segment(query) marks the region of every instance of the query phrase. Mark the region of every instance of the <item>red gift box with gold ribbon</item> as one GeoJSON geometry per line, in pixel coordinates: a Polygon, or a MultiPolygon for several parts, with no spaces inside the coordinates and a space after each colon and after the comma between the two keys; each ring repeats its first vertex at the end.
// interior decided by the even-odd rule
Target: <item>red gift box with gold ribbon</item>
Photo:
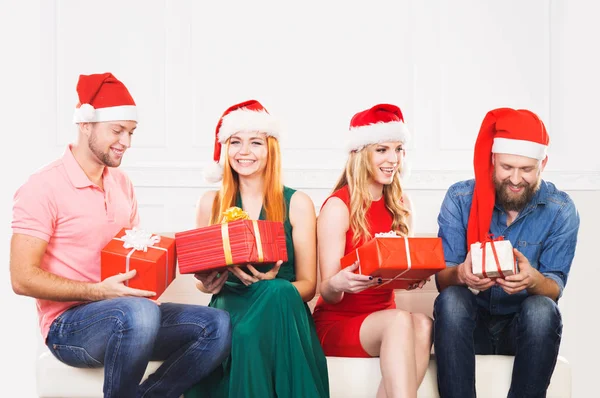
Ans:
{"type": "Polygon", "coordinates": [[[286,239],[283,223],[259,220],[249,220],[246,213],[237,208],[233,208],[228,210],[223,223],[181,232],[175,234],[179,270],[182,275],[215,270],[222,270],[231,265],[260,264],[275,263],[280,260],[287,261],[286,239]]]}
{"type": "Polygon", "coordinates": [[[135,269],[137,274],[125,283],[128,287],[156,292],[156,295],[150,299],[157,299],[166,289],[175,278],[176,274],[176,252],[174,239],[149,233],[144,230],[132,229],[123,229],[101,250],[101,280],[122,273],[135,269]]]}
{"type": "Polygon", "coordinates": [[[371,289],[406,289],[411,285],[429,277],[442,270],[446,267],[441,238],[427,237],[401,237],[392,232],[378,234],[372,239],[346,255],[339,261],[344,269],[359,260],[359,267],[356,273],[372,276],[384,280],[381,284],[372,287],[371,289]]]}

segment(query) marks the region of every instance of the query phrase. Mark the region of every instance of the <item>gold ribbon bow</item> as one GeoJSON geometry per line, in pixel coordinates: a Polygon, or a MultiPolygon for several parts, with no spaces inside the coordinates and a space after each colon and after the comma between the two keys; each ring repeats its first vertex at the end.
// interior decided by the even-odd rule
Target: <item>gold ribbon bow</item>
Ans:
{"type": "MultiPolygon", "coordinates": [[[[249,214],[239,207],[231,207],[223,212],[223,216],[221,222],[221,231],[226,265],[233,265],[233,258],[231,250],[231,245],[229,236],[228,225],[227,223],[242,220],[250,220],[249,214]]],[[[259,228],[256,220],[252,220],[258,255],[258,261],[259,263],[263,262],[264,258],[259,228]]]]}
{"type": "Polygon", "coordinates": [[[221,223],[234,222],[232,221],[243,220],[249,220],[250,218],[247,212],[242,209],[238,207],[231,207],[224,211],[222,215],[222,219],[221,223]]]}

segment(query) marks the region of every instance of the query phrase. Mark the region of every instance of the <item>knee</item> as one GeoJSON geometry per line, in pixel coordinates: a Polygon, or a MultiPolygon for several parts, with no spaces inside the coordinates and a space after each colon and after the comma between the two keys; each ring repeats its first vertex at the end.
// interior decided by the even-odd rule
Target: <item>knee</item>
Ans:
{"type": "Polygon", "coordinates": [[[118,319],[117,326],[118,331],[122,332],[126,330],[131,334],[135,335],[135,339],[139,341],[147,341],[154,340],[160,327],[160,320],[161,318],[159,306],[155,303],[145,298],[127,297],[128,298],[116,299],[115,302],[116,306],[115,311],[118,319]]]}
{"type": "Polygon", "coordinates": [[[409,312],[401,310],[395,310],[393,315],[390,320],[386,328],[386,332],[391,333],[395,335],[409,333],[413,333],[414,329],[413,318],[409,312]]]}
{"type": "Polygon", "coordinates": [[[424,314],[420,313],[412,313],[412,319],[415,331],[415,337],[420,338],[425,338],[430,339],[431,337],[433,327],[433,323],[432,319],[428,316],[424,314]]]}
{"type": "Polygon", "coordinates": [[[560,311],[557,304],[551,299],[545,296],[535,295],[527,298],[523,301],[519,315],[519,323],[525,332],[536,335],[543,335],[549,333],[555,332],[559,334],[562,332],[562,321],[560,311]]]}
{"type": "Polygon", "coordinates": [[[229,313],[225,311],[218,309],[213,309],[210,320],[204,331],[223,343],[228,345],[231,340],[231,323],[229,313]]]}
{"type": "Polygon", "coordinates": [[[476,308],[476,303],[475,296],[468,288],[461,286],[450,286],[441,292],[436,298],[434,306],[434,316],[435,318],[447,316],[449,318],[454,318],[458,315],[471,315],[476,308]]]}

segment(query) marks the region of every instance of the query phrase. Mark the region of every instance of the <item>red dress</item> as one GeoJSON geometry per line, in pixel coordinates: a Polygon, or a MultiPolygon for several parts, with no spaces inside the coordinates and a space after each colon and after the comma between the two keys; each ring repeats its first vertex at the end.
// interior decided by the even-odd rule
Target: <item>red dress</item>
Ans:
{"type": "MultiPolygon", "coordinates": [[[[338,304],[330,304],[319,298],[313,313],[317,333],[326,356],[355,357],[371,357],[361,346],[359,335],[361,325],[365,318],[372,313],[377,311],[396,308],[394,297],[394,291],[390,289],[367,289],[357,294],[344,293],[343,299],[338,304]]],[[[383,197],[377,201],[373,201],[366,214],[369,230],[371,234],[391,231],[393,217],[385,205],[383,197]]],[[[350,203],[349,187],[345,186],[331,195],[323,204],[323,207],[331,197],[336,197],[342,200],[349,209],[350,203]]],[[[352,242],[353,232],[350,228],[346,234],[345,255],[366,242],[360,240],[355,246],[352,242]]]]}

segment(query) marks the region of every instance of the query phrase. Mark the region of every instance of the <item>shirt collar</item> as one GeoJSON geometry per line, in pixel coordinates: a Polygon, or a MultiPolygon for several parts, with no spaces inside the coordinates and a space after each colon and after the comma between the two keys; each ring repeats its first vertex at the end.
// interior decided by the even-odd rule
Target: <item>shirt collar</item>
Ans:
{"type": "MultiPolygon", "coordinates": [[[[73,186],[77,188],[83,188],[96,185],[90,181],[80,165],[75,158],[72,152],[72,145],[68,145],[63,155],[62,160],[64,166],[67,174],[73,186]]],[[[109,167],[104,167],[103,178],[106,182],[106,178],[109,172],[109,167]]]]}

